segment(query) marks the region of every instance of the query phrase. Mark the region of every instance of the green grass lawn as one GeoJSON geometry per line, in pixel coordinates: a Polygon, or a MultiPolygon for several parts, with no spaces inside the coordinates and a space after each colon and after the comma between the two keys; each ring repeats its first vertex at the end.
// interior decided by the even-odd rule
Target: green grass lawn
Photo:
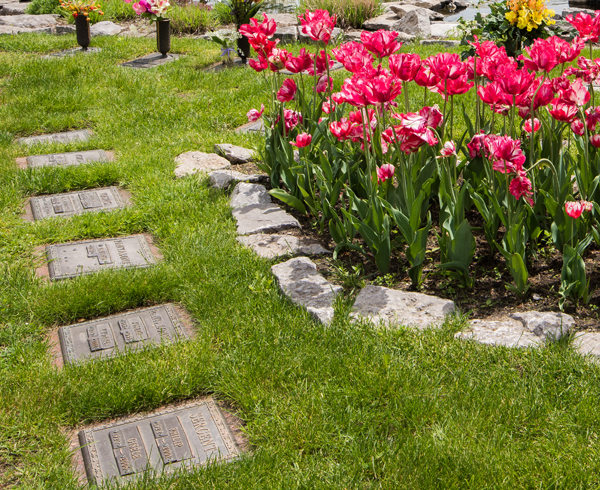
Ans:
{"type": "MultiPolygon", "coordinates": [[[[44,53],[75,46],[74,36],[0,36],[0,392],[0,488],[49,489],[79,488],[71,468],[68,432],[87,423],[159,407],[169,402],[210,394],[229,403],[244,422],[253,451],[232,463],[156,479],[145,478],[127,488],[162,489],[214,488],[219,489],[456,489],[578,489],[600,487],[600,367],[575,354],[566,341],[541,350],[510,350],[454,340],[453,334],[464,325],[464,317],[451,320],[440,329],[419,332],[403,329],[385,331],[347,321],[348,302],[339,301],[335,324],[325,328],[279,294],[267,262],[238,245],[226,193],[211,190],[204,179],[174,179],[174,157],[187,150],[212,151],[213,144],[225,142],[260,148],[260,137],[235,134],[232,130],[245,122],[245,113],[265,100],[262,77],[247,69],[208,73],[201,70],[219,58],[215,44],[191,39],[173,39],[173,51],[187,55],[178,61],[148,71],[120,68],[118,64],[154,50],[153,39],[97,38],[92,43],[103,48],[101,53],[64,59],[40,59],[44,53]],[[52,365],[45,336],[55,327],[167,301],[181,301],[197,321],[197,337],[191,341],[130,354],[120,358],[57,370],[52,365]],[[34,277],[34,248],[43,244],[142,233],[154,234],[165,259],[153,269],[105,272],[51,285],[34,277]],[[134,205],[126,210],[28,224],[19,217],[26,197],[115,184],[124,186],[132,192],[134,205]],[[111,164],[19,171],[13,160],[27,151],[12,142],[13,137],[87,127],[93,129],[96,138],[84,144],[37,146],[32,152],[43,153],[101,148],[116,151],[117,161],[111,164]]],[[[436,47],[419,48],[421,54],[435,53],[436,47]]]]}

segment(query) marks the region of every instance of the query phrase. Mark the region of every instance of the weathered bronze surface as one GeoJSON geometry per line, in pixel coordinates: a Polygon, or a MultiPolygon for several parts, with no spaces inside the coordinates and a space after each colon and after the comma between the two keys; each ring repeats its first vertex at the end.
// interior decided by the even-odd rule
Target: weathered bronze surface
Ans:
{"type": "Polygon", "coordinates": [[[31,211],[35,220],[39,220],[52,217],[64,217],[91,212],[123,208],[125,205],[117,187],[108,187],[53,195],[32,197],[30,200],[31,211]]]}
{"type": "Polygon", "coordinates": [[[78,438],[87,476],[91,484],[99,485],[108,480],[127,481],[150,469],[169,472],[181,467],[191,467],[204,464],[210,461],[228,461],[238,456],[240,451],[221,411],[213,399],[207,399],[180,407],[161,410],[150,415],[129,417],[120,421],[83,430],[78,433],[78,438]]]}
{"type": "Polygon", "coordinates": [[[93,150],[87,151],[66,153],[37,155],[27,156],[26,161],[29,168],[48,166],[71,166],[100,161],[107,161],[109,160],[108,156],[104,150],[93,150]]]}
{"type": "Polygon", "coordinates": [[[62,356],[65,363],[83,362],[96,358],[101,358],[113,357],[121,351],[128,349],[135,350],[140,349],[148,345],[187,339],[188,333],[174,305],[166,304],[154,307],[146,308],[89,322],[62,327],[58,331],[62,356]]]}
{"type": "Polygon", "coordinates": [[[133,236],[76,242],[45,246],[48,263],[48,272],[51,280],[56,280],[75,277],[96,272],[103,269],[122,268],[142,268],[149,267],[155,264],[156,260],[144,235],[133,235],[133,236]]]}

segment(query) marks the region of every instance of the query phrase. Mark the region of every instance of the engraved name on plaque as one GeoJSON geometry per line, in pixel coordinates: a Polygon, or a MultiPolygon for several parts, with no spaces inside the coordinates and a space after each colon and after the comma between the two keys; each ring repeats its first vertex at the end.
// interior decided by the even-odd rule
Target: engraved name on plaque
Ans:
{"type": "Polygon", "coordinates": [[[55,217],[64,217],[82,214],[88,212],[108,211],[125,207],[125,202],[120,193],[118,188],[114,187],[103,188],[60,194],[45,196],[37,196],[30,199],[29,203],[34,220],[38,220],[55,217]]]}
{"type": "Polygon", "coordinates": [[[87,476],[91,484],[99,485],[108,481],[128,481],[151,468],[156,471],[170,472],[181,467],[189,468],[212,461],[225,462],[237,457],[240,451],[220,409],[212,398],[200,401],[192,402],[178,407],[163,409],[148,415],[128,417],[117,422],[85,429],[78,433],[78,439],[87,476]]]}
{"type": "Polygon", "coordinates": [[[50,166],[73,166],[96,162],[105,162],[109,160],[108,154],[103,150],[93,150],[89,151],[76,152],[56,154],[34,155],[26,156],[27,167],[32,168],[50,166]]]}
{"type": "Polygon", "coordinates": [[[48,261],[48,271],[51,280],[57,280],[71,278],[109,268],[142,268],[149,267],[155,264],[156,260],[144,235],[133,235],[133,236],[76,242],[46,246],[46,253],[48,261]]]}
{"type": "Polygon", "coordinates": [[[63,327],[59,328],[58,335],[63,361],[67,363],[82,362],[96,358],[109,358],[126,349],[136,350],[148,345],[185,339],[189,338],[185,323],[174,304],[165,304],[97,320],[63,327]]]}

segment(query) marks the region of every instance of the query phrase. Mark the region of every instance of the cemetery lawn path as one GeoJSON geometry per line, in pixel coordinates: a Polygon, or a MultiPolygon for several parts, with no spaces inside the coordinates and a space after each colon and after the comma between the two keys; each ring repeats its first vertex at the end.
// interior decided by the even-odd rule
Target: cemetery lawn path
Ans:
{"type": "MultiPolygon", "coordinates": [[[[19,35],[0,38],[0,488],[79,489],[70,465],[68,433],[83,425],[209,394],[226,402],[243,421],[253,452],[235,462],[159,479],[146,478],[127,488],[168,490],[196,488],[233,489],[579,489],[600,487],[600,368],[569,350],[568,340],[540,350],[510,350],[454,340],[453,334],[464,326],[464,317],[449,321],[440,329],[421,332],[406,329],[380,330],[347,321],[348,303],[339,302],[336,322],[325,328],[281,296],[270,272],[271,264],[238,245],[226,193],[210,189],[205,179],[174,179],[174,157],[188,150],[212,151],[215,142],[260,148],[260,137],[234,134],[233,129],[245,122],[245,113],[265,101],[261,76],[245,69],[210,74],[200,70],[219,59],[217,46],[201,40],[173,39],[173,51],[187,55],[176,62],[147,71],[128,70],[117,65],[152,51],[153,39],[101,38],[92,40],[103,52],[85,57],[44,60],[41,55],[75,46],[74,36],[19,35]],[[156,348],[110,360],[56,370],[48,353],[47,334],[56,327],[165,302],[182,302],[198,323],[195,340],[156,348]],[[34,277],[34,248],[44,244],[126,235],[151,232],[165,257],[163,262],[150,269],[106,272],[50,285],[34,277]],[[21,208],[27,196],[69,191],[117,184],[131,191],[134,205],[125,210],[31,223],[21,220],[21,208]],[[12,142],[14,137],[88,127],[96,137],[88,143],[37,146],[36,154],[101,148],[116,151],[116,163],[20,171],[14,161],[27,151],[12,142]]],[[[435,52],[436,47],[418,48],[422,56],[435,52]]],[[[344,74],[334,74],[338,87],[344,74]]]]}

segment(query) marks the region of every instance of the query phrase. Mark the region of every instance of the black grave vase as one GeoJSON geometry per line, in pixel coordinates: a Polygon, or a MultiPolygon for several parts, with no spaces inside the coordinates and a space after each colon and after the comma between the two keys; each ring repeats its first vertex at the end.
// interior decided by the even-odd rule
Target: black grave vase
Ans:
{"type": "Polygon", "coordinates": [[[250,56],[250,45],[247,36],[243,36],[237,39],[238,53],[241,59],[243,64],[247,64],[247,60],[250,56]]]}
{"type": "Polygon", "coordinates": [[[89,46],[91,41],[91,37],[89,21],[88,17],[84,16],[83,14],[79,14],[75,19],[75,23],[76,31],[77,42],[81,47],[83,51],[87,51],[88,46],[89,46]]]}
{"type": "Polygon", "coordinates": [[[168,52],[171,50],[170,27],[170,19],[161,19],[156,21],[157,25],[157,48],[160,53],[166,58],[168,52]]]}

